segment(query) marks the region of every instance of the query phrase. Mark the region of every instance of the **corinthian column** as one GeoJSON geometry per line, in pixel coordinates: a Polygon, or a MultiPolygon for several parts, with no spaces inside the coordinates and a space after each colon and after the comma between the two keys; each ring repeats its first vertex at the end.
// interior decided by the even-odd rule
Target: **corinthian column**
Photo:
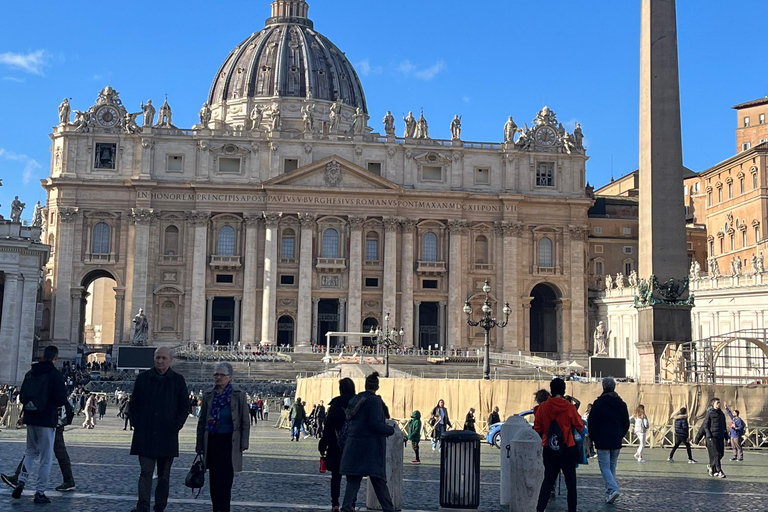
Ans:
{"type": "Polygon", "coordinates": [[[313,335],[312,330],[312,284],[313,254],[312,249],[313,233],[315,226],[315,214],[302,213],[298,215],[300,223],[300,244],[298,296],[297,325],[296,345],[304,350],[309,347],[313,335]]]}
{"type": "Polygon", "coordinates": [[[204,344],[207,338],[206,331],[206,318],[202,313],[206,308],[206,288],[207,244],[208,224],[210,217],[210,212],[191,211],[187,213],[187,220],[194,230],[194,245],[191,286],[191,300],[190,337],[193,342],[204,344]]]}
{"type": "Polygon", "coordinates": [[[510,303],[513,312],[510,316],[508,327],[502,330],[504,334],[504,342],[502,350],[506,352],[524,349],[518,329],[519,293],[517,263],[518,265],[518,240],[521,230],[521,225],[505,221],[500,223],[500,227],[497,231],[503,238],[503,259],[502,263],[503,277],[503,290],[501,301],[510,303]]]}
{"type": "Polygon", "coordinates": [[[257,249],[258,225],[262,218],[262,213],[245,213],[244,218],[246,225],[245,247],[243,277],[244,278],[242,302],[241,339],[244,344],[256,342],[256,291],[257,285],[256,281],[257,271],[257,249]]]}
{"type": "Polygon", "coordinates": [[[394,217],[385,217],[383,221],[385,229],[384,251],[383,298],[382,320],[389,313],[391,317],[390,327],[397,325],[396,297],[397,247],[397,231],[399,223],[399,219],[394,217]]]}
{"type": "MultiPolygon", "coordinates": [[[[350,227],[350,248],[349,271],[348,307],[347,316],[347,330],[353,332],[359,332],[362,328],[362,262],[363,258],[362,253],[363,236],[362,229],[364,217],[349,217],[348,220],[350,227]]],[[[360,337],[349,337],[347,343],[351,346],[360,346],[360,337]]]]}
{"type": "MultiPolygon", "coordinates": [[[[152,313],[147,307],[149,248],[149,234],[151,222],[156,218],[156,214],[153,209],[145,209],[133,208],[130,215],[130,219],[134,227],[133,275],[130,303],[131,313],[137,312],[139,308],[143,309],[147,315],[151,317],[152,313]]],[[[149,332],[147,336],[151,337],[153,333],[149,332]]]]}
{"type": "MultiPolygon", "coordinates": [[[[414,331],[413,277],[414,247],[414,233],[417,219],[407,218],[402,221],[402,241],[401,264],[401,325],[406,335],[412,335],[414,331]]],[[[415,337],[411,340],[410,346],[417,346],[417,341],[415,337]]],[[[406,345],[408,345],[407,341],[403,340],[406,345]]]]}
{"type": "Polygon", "coordinates": [[[275,333],[276,325],[276,289],[278,254],[278,224],[282,213],[264,213],[264,218],[266,227],[265,238],[264,266],[263,283],[262,318],[262,324],[261,345],[271,345],[276,343],[275,333]]]}
{"type": "MultiPolygon", "coordinates": [[[[55,263],[53,299],[54,303],[53,333],[52,334],[55,345],[61,350],[68,349],[75,353],[77,340],[69,340],[71,309],[70,287],[78,284],[73,281],[72,271],[73,267],[75,228],[75,221],[78,217],[78,208],[61,208],[59,212],[59,221],[56,234],[59,249],[55,253],[55,263]]],[[[4,309],[9,307],[5,301],[4,309]]]]}
{"type": "Polygon", "coordinates": [[[461,324],[464,320],[461,311],[463,307],[462,292],[461,286],[463,274],[462,251],[462,236],[467,230],[467,223],[463,220],[448,220],[448,227],[450,236],[449,245],[448,280],[449,293],[448,291],[447,331],[446,350],[458,345],[460,341],[461,324]]]}

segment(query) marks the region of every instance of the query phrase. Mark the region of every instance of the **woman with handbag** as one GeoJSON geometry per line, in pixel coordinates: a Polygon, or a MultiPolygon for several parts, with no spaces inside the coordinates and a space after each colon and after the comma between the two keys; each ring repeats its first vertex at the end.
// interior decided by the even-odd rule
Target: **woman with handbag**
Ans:
{"type": "Polygon", "coordinates": [[[447,428],[452,427],[449,417],[448,412],[443,399],[439,399],[437,404],[431,413],[430,425],[434,426],[432,434],[432,447],[433,451],[439,447],[440,439],[447,429],[447,428]]]}
{"type": "Polygon", "coordinates": [[[248,449],[250,427],[249,414],[246,393],[232,386],[233,367],[228,363],[222,362],[215,367],[214,373],[215,387],[203,394],[202,405],[197,430],[196,452],[202,455],[209,473],[209,487],[214,512],[230,512],[231,492],[235,472],[242,471],[242,452],[248,449]]]}

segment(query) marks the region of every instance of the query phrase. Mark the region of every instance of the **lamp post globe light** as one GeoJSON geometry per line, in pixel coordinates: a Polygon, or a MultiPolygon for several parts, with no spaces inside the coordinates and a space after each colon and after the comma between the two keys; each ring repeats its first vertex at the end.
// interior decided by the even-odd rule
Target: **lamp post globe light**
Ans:
{"type": "Polygon", "coordinates": [[[375,330],[372,326],[369,333],[373,339],[374,345],[385,347],[385,378],[389,378],[389,355],[391,347],[398,347],[402,345],[402,338],[404,335],[404,328],[397,329],[395,328],[390,329],[389,325],[390,319],[390,314],[386,313],[384,320],[384,331],[378,325],[375,330]]]}
{"type": "Polygon", "coordinates": [[[472,321],[472,308],[468,299],[465,303],[463,310],[466,315],[468,325],[474,327],[479,326],[485,331],[484,344],[484,354],[483,377],[486,381],[490,379],[490,330],[495,327],[503,328],[507,326],[511,310],[508,302],[505,303],[502,311],[504,315],[504,321],[499,321],[492,317],[493,313],[489,296],[491,288],[487,279],[482,288],[485,295],[484,303],[481,309],[483,314],[479,321],[472,321]]]}

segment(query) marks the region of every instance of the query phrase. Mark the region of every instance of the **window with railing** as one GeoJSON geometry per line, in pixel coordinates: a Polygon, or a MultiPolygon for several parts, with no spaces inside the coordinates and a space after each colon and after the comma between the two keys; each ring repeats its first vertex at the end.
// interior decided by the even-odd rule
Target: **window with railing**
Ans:
{"type": "Polygon", "coordinates": [[[291,229],[286,229],[283,233],[281,244],[281,259],[284,261],[289,261],[295,259],[295,232],[291,229]]]}
{"type": "Polygon", "coordinates": [[[333,228],[328,228],[323,232],[322,239],[322,258],[339,258],[339,234],[337,230],[333,228]]]}
{"type": "Polygon", "coordinates": [[[488,239],[483,235],[479,235],[475,240],[475,266],[483,266],[489,264],[489,260],[488,239]]]}
{"type": "Polygon", "coordinates": [[[175,256],[179,254],[178,250],[179,246],[179,229],[175,226],[169,226],[165,229],[164,244],[164,255],[169,256],[175,256]]]}
{"type": "Polygon", "coordinates": [[[111,228],[107,223],[99,222],[93,228],[92,236],[91,253],[94,254],[109,254],[110,250],[111,228]]]}
{"type": "Polygon", "coordinates": [[[553,261],[553,244],[551,239],[547,237],[544,237],[539,240],[538,245],[538,266],[541,267],[550,268],[554,266],[553,261]]]}
{"type": "Polygon", "coordinates": [[[438,254],[437,253],[437,235],[431,232],[426,232],[422,237],[422,255],[421,260],[431,262],[436,262],[438,254]]]}
{"type": "Polygon", "coordinates": [[[234,228],[230,226],[223,226],[218,230],[217,245],[217,255],[222,256],[233,256],[235,252],[235,241],[236,237],[234,228]]]}
{"type": "Polygon", "coordinates": [[[371,232],[366,235],[365,256],[365,262],[375,262],[379,261],[379,243],[378,234],[375,232],[371,232]]]}

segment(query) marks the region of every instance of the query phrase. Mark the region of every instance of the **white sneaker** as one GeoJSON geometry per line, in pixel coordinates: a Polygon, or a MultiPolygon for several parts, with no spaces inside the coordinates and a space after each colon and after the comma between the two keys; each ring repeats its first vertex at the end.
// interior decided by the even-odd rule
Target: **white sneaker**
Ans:
{"type": "Polygon", "coordinates": [[[615,491],[609,495],[605,500],[606,505],[607,504],[611,504],[620,496],[620,492],[619,491],[615,491]]]}
{"type": "Polygon", "coordinates": [[[637,453],[635,453],[634,456],[634,458],[638,459],[639,457],[637,453]]]}
{"type": "Polygon", "coordinates": [[[647,462],[645,459],[641,458],[640,459],[639,457],[638,462],[644,463],[647,462]]]}
{"type": "Polygon", "coordinates": [[[672,458],[668,458],[668,462],[673,463],[675,462],[672,458]]]}

